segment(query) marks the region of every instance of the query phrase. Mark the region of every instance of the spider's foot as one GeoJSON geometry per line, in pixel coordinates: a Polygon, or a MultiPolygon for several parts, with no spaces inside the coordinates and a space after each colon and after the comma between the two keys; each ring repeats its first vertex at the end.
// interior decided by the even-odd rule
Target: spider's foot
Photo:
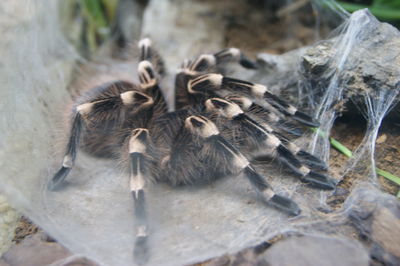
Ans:
{"type": "Polygon", "coordinates": [[[240,65],[241,65],[245,68],[250,69],[257,69],[258,67],[257,63],[248,58],[244,55],[242,53],[242,55],[239,61],[240,65]]]}
{"type": "Polygon", "coordinates": [[[312,171],[310,171],[307,176],[305,176],[301,179],[305,182],[309,183],[313,186],[320,189],[328,190],[332,190],[336,188],[337,182],[337,181],[331,178],[329,178],[325,175],[312,171]]]}
{"type": "Polygon", "coordinates": [[[291,215],[296,216],[300,214],[301,210],[295,202],[288,198],[275,194],[265,179],[265,178],[260,175],[256,172],[252,166],[248,166],[244,169],[244,173],[249,180],[256,188],[261,194],[268,203],[278,209],[291,215]]]}
{"type": "Polygon", "coordinates": [[[328,170],[328,166],[327,165],[324,161],[313,155],[305,151],[301,150],[296,154],[299,157],[302,162],[311,167],[318,170],[322,170],[324,171],[328,170]]]}
{"type": "Polygon", "coordinates": [[[71,169],[72,168],[62,166],[60,169],[53,177],[48,183],[47,188],[48,186],[48,190],[53,191],[60,189],[63,186],[64,182],[63,182],[69,173],[71,169]]]}
{"type": "Polygon", "coordinates": [[[137,265],[143,265],[147,263],[149,258],[149,253],[147,241],[147,236],[138,236],[134,244],[134,249],[133,253],[134,257],[134,260],[137,265]]]}
{"type": "Polygon", "coordinates": [[[289,214],[289,215],[296,216],[300,214],[301,213],[301,209],[299,207],[295,202],[288,198],[277,194],[276,194],[271,198],[269,199],[269,203],[278,209],[289,214]]]}

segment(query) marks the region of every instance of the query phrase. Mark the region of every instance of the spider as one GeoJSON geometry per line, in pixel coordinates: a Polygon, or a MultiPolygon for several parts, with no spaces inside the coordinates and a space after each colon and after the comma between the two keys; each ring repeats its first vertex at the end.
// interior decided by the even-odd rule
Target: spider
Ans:
{"type": "Polygon", "coordinates": [[[297,204],[289,198],[276,194],[263,176],[258,173],[252,164],[253,160],[261,160],[266,157],[275,157],[301,180],[321,189],[335,189],[336,182],[321,172],[327,170],[326,164],[320,159],[296,146],[289,138],[302,135],[302,126],[318,127],[318,123],[314,119],[268,91],[266,86],[220,75],[223,64],[235,62],[248,69],[257,68],[257,64],[246,57],[240,50],[233,48],[225,49],[213,54],[200,55],[194,60],[186,60],[176,75],[175,84],[176,111],[168,112],[166,102],[158,82],[165,72],[163,61],[149,39],[139,41],[140,61],[138,65],[139,84],[122,81],[111,82],[92,89],[77,100],[73,110],[70,135],[61,167],[49,182],[48,189],[55,190],[62,188],[63,182],[74,165],[78,147],[95,156],[119,158],[130,177],[130,188],[134,199],[135,238],[134,259],[142,263],[146,261],[148,256],[147,239],[149,235],[146,217],[145,191],[150,182],[166,182],[174,186],[210,182],[220,177],[236,175],[242,175],[249,180],[260,196],[261,200],[291,215],[298,215],[301,211],[297,204]]]}

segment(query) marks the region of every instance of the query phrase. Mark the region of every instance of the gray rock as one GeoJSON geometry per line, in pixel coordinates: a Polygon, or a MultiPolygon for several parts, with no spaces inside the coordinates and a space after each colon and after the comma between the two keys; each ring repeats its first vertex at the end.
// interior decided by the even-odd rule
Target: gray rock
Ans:
{"type": "Polygon", "coordinates": [[[307,49],[307,47],[294,50],[281,55],[262,53],[257,55],[257,61],[261,69],[254,75],[251,79],[259,83],[268,85],[269,89],[276,94],[280,94],[287,101],[294,102],[298,102],[298,83],[300,78],[297,70],[300,62],[301,56],[303,56],[307,49]]]}
{"type": "Polygon", "coordinates": [[[357,228],[362,236],[372,242],[371,249],[370,248],[371,257],[388,265],[397,265],[400,261],[400,202],[393,196],[386,194],[374,193],[374,190],[366,189],[359,189],[354,195],[347,200],[347,204],[351,204],[348,214],[350,219],[355,227],[357,228]]]}
{"type": "Polygon", "coordinates": [[[9,247],[14,236],[14,231],[17,226],[19,218],[19,214],[11,207],[4,196],[0,194],[0,255],[6,251],[9,247]]]}
{"type": "Polygon", "coordinates": [[[53,266],[97,266],[95,263],[79,256],[74,256],[65,248],[61,245],[55,242],[49,242],[44,239],[48,238],[42,233],[38,233],[27,237],[20,244],[13,244],[9,250],[0,258],[0,265],[11,266],[27,265],[34,266],[52,265],[53,266]]]}
{"type": "Polygon", "coordinates": [[[371,94],[375,91],[394,90],[400,90],[400,32],[394,27],[389,24],[380,22],[367,11],[360,11],[353,15],[341,33],[334,38],[319,43],[307,49],[301,60],[303,80],[307,80],[308,90],[316,95],[316,99],[318,102],[318,96],[322,96],[331,84],[336,82],[336,85],[344,89],[343,94],[344,101],[351,99],[356,101],[360,98],[359,95],[371,94]]]}
{"type": "Polygon", "coordinates": [[[267,250],[263,256],[263,259],[270,265],[291,266],[289,265],[306,266],[310,265],[331,266],[341,265],[342,266],[369,265],[369,258],[368,254],[361,245],[361,244],[353,240],[349,239],[334,238],[325,236],[296,236],[280,241],[267,250]]]}

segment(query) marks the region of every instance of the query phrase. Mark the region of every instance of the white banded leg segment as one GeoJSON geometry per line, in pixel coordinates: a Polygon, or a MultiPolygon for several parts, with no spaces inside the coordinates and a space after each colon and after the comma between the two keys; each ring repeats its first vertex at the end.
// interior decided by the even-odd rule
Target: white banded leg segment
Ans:
{"type": "Polygon", "coordinates": [[[93,109],[95,105],[96,104],[93,102],[88,103],[84,103],[76,107],[77,112],[81,114],[82,115],[88,115],[93,109]]]}
{"type": "Polygon", "coordinates": [[[214,54],[214,55],[220,62],[224,60],[239,60],[241,55],[241,53],[239,49],[235,48],[226,48],[214,54]]]}
{"type": "Polygon", "coordinates": [[[279,195],[275,193],[267,182],[265,178],[258,174],[250,164],[242,171],[246,177],[250,182],[257,190],[265,201],[278,209],[282,210],[290,215],[294,215],[295,216],[300,214],[301,210],[295,202],[288,198],[279,195]]]}
{"type": "Polygon", "coordinates": [[[214,54],[217,60],[217,64],[219,64],[228,61],[235,61],[240,63],[244,68],[253,69],[257,69],[257,64],[251,60],[240,51],[239,49],[235,48],[228,48],[220,51],[214,54]]]}
{"type": "Polygon", "coordinates": [[[193,72],[197,72],[197,73],[206,71],[215,66],[216,64],[216,59],[214,55],[208,54],[204,54],[202,55],[201,55],[193,61],[191,63],[189,67],[189,70],[193,72]]]}
{"type": "Polygon", "coordinates": [[[228,77],[223,77],[222,83],[221,86],[222,88],[230,91],[239,93],[247,95],[253,95],[252,91],[252,87],[255,85],[253,83],[246,81],[228,77]]]}
{"type": "Polygon", "coordinates": [[[242,110],[251,115],[257,118],[258,120],[263,121],[262,126],[266,128],[270,132],[275,131],[268,125],[271,123],[278,129],[283,131],[295,137],[299,137],[303,135],[303,131],[295,125],[281,118],[281,116],[277,115],[275,111],[270,110],[264,106],[264,107],[257,104],[251,99],[247,97],[239,95],[229,95],[225,98],[239,105],[242,110]]]}
{"type": "Polygon", "coordinates": [[[191,76],[195,76],[199,74],[197,71],[193,70],[192,70],[191,66],[193,65],[193,61],[188,59],[185,59],[182,64],[180,68],[180,69],[177,70],[177,75],[183,74],[186,75],[191,76]]]}
{"type": "Polygon", "coordinates": [[[245,176],[250,182],[260,193],[263,199],[269,203],[277,208],[286,212],[291,215],[297,215],[301,212],[297,204],[289,199],[276,194],[274,192],[265,179],[265,178],[259,175],[250,164],[243,154],[227,141],[219,135],[212,135],[207,139],[212,142],[216,149],[225,156],[231,159],[232,165],[236,170],[238,172],[242,172],[245,176]]]}
{"type": "Polygon", "coordinates": [[[145,106],[150,106],[154,104],[154,99],[148,95],[144,93],[136,91],[126,91],[128,92],[121,93],[120,96],[121,99],[123,104],[128,106],[131,105],[135,105],[133,104],[145,106]]]}
{"type": "Polygon", "coordinates": [[[291,142],[283,136],[280,134],[275,132],[275,134],[288,149],[295,155],[299,158],[301,162],[310,167],[314,169],[326,171],[325,170],[329,169],[325,162],[320,159],[317,157],[303,150],[295,144],[291,142]]]}
{"type": "Polygon", "coordinates": [[[243,111],[249,111],[254,105],[253,101],[249,98],[244,96],[232,94],[225,97],[225,98],[232,102],[236,103],[243,111]]]}
{"type": "Polygon", "coordinates": [[[86,119],[91,117],[96,116],[101,113],[102,115],[100,116],[104,119],[107,119],[107,117],[116,115],[112,112],[119,110],[123,105],[123,99],[119,96],[112,96],[114,97],[109,97],[105,99],[98,100],[85,103],[78,105],[76,108],[77,113],[79,113],[82,117],[86,119]]]}
{"type": "Polygon", "coordinates": [[[148,260],[148,249],[147,244],[148,230],[147,215],[146,211],[145,194],[146,178],[149,175],[147,167],[146,156],[147,148],[149,137],[149,133],[147,129],[140,128],[132,131],[132,133],[128,143],[129,149],[130,171],[130,187],[134,202],[135,228],[136,236],[135,234],[134,253],[134,257],[137,262],[142,262],[148,260]]]}
{"type": "Polygon", "coordinates": [[[290,104],[271,93],[266,86],[232,78],[224,77],[222,81],[222,88],[235,92],[243,93],[249,95],[251,95],[256,98],[265,100],[280,112],[286,115],[290,116],[295,120],[304,124],[308,126],[314,127],[318,127],[319,123],[305,113],[298,111],[298,109],[290,104]]]}
{"type": "Polygon", "coordinates": [[[222,137],[219,135],[213,135],[210,139],[213,143],[216,149],[222,152],[226,157],[231,158],[231,164],[234,169],[239,172],[240,172],[247,167],[250,163],[244,155],[237,149],[222,137]]]}
{"type": "Polygon", "coordinates": [[[323,189],[331,190],[335,188],[337,182],[333,179],[330,178],[323,174],[315,172],[305,165],[299,160],[296,157],[291,151],[281,144],[277,149],[278,157],[280,161],[291,169],[293,173],[294,173],[300,177],[302,181],[306,182],[313,186],[318,188],[323,189]]]}
{"type": "Polygon", "coordinates": [[[139,49],[140,53],[139,60],[142,61],[148,61],[153,63],[156,71],[160,76],[164,76],[166,71],[164,62],[157,50],[153,48],[152,42],[149,38],[145,38],[141,40],[140,40],[138,44],[139,49]]]}
{"type": "Polygon", "coordinates": [[[147,261],[149,256],[148,239],[148,230],[146,209],[145,206],[146,206],[145,199],[144,190],[139,190],[135,196],[134,194],[134,201],[135,209],[134,207],[135,222],[134,220],[135,226],[135,236],[134,249],[133,251],[134,255],[134,259],[137,264],[145,264],[147,261]]]}
{"type": "Polygon", "coordinates": [[[252,139],[258,144],[256,145],[263,149],[267,148],[271,150],[275,150],[281,143],[279,139],[274,135],[269,133],[267,129],[257,122],[245,114],[238,105],[232,102],[219,98],[212,98],[205,101],[206,109],[210,112],[217,113],[229,119],[234,123],[239,124],[243,131],[243,138],[248,139],[252,139]]]}
{"type": "MultiPolygon", "coordinates": [[[[297,204],[289,199],[279,195],[275,194],[272,189],[263,177],[256,173],[245,156],[231,144],[218,134],[204,134],[200,134],[208,140],[221,155],[226,158],[230,158],[231,166],[237,172],[243,172],[244,174],[249,180],[254,187],[259,191],[263,198],[265,200],[269,203],[277,208],[286,212],[291,215],[297,215],[301,212],[297,204]]],[[[201,122],[197,121],[199,127],[205,128],[205,123],[201,127],[201,122]]]]}
{"type": "Polygon", "coordinates": [[[218,113],[219,114],[230,119],[232,119],[244,113],[242,109],[236,104],[234,103],[221,98],[211,98],[207,100],[206,99],[205,105],[207,110],[210,112],[218,113]]]}
{"type": "Polygon", "coordinates": [[[106,121],[118,119],[120,112],[124,106],[128,106],[129,109],[133,111],[134,109],[149,106],[154,104],[153,98],[142,92],[136,91],[127,91],[122,93],[117,96],[108,97],[108,98],[90,102],[81,104],[76,107],[76,111],[82,116],[87,123],[94,121],[97,123],[101,123],[102,121],[106,121]]]}
{"type": "Polygon", "coordinates": [[[149,38],[145,38],[141,40],[140,40],[138,44],[138,46],[140,50],[140,61],[147,60],[151,58],[152,57],[152,53],[151,49],[152,43],[150,39],[149,38]]]}
{"type": "Polygon", "coordinates": [[[229,164],[229,169],[232,169],[232,173],[238,173],[243,172],[246,177],[260,193],[264,199],[272,205],[292,215],[297,215],[301,212],[297,205],[297,204],[286,198],[275,194],[264,178],[254,171],[247,158],[236,148],[222,137],[217,130],[210,130],[210,128],[215,128],[210,126],[211,121],[201,116],[191,116],[186,119],[185,126],[192,132],[204,138],[214,149],[213,154],[218,154],[218,158],[224,157],[229,164]]]}
{"type": "Polygon", "coordinates": [[[219,154],[225,158],[230,158],[228,160],[233,168],[232,169],[239,172],[250,164],[246,157],[242,154],[232,145],[221,136],[219,135],[219,131],[214,123],[208,119],[202,116],[189,116],[185,121],[185,127],[192,133],[204,139],[209,142],[215,151],[216,154],[219,154]]]}
{"type": "Polygon", "coordinates": [[[157,81],[155,73],[153,66],[150,61],[144,60],[145,61],[141,61],[138,66],[138,71],[140,83],[142,88],[145,89],[152,87],[155,87],[153,86],[157,85],[157,81]]]}
{"type": "Polygon", "coordinates": [[[146,183],[145,179],[148,174],[147,163],[146,161],[147,159],[146,155],[149,136],[149,133],[147,129],[139,128],[134,130],[133,129],[128,145],[129,149],[130,171],[130,187],[133,194],[134,198],[138,197],[140,191],[143,191],[146,183]]]}
{"type": "Polygon", "coordinates": [[[185,126],[190,132],[203,138],[208,138],[215,135],[219,135],[219,131],[214,123],[208,119],[202,116],[191,116],[185,119],[185,126]]]}
{"type": "Polygon", "coordinates": [[[48,183],[48,190],[54,190],[59,189],[63,183],[65,179],[71,170],[75,162],[78,146],[79,148],[80,137],[83,125],[83,120],[81,114],[77,111],[73,120],[72,126],[71,128],[69,140],[66,149],[61,168],[57,172],[48,183]]]}
{"type": "Polygon", "coordinates": [[[222,83],[223,77],[221,74],[206,74],[195,78],[195,79],[190,80],[187,87],[189,93],[192,94],[204,94],[206,91],[211,90],[219,89],[222,83]]]}
{"type": "MultiPolygon", "coordinates": [[[[268,132],[265,128],[242,112],[234,112],[231,110],[238,110],[232,107],[232,105],[237,105],[222,99],[217,98],[213,98],[206,101],[206,106],[209,111],[217,110],[218,112],[222,112],[225,116],[229,118],[235,123],[239,123],[242,129],[245,129],[243,138],[250,138],[260,147],[259,151],[264,152],[265,155],[269,157],[272,152],[276,151],[277,154],[280,161],[290,168],[293,172],[304,180],[311,183],[316,186],[326,189],[333,189],[335,186],[335,182],[324,175],[314,172],[297,159],[292,151],[284,146],[279,138],[271,132],[268,132]]],[[[291,147],[297,151],[298,152],[297,147],[291,147]]],[[[263,157],[262,153],[261,156],[256,157],[263,157]]]]}
{"type": "Polygon", "coordinates": [[[152,104],[152,98],[143,94],[143,93],[131,91],[128,91],[118,96],[114,96],[108,98],[81,104],[76,107],[75,116],[72,124],[69,141],[67,145],[66,151],[63,159],[62,166],[49,182],[48,189],[53,190],[59,188],[73,167],[76,158],[77,150],[79,145],[80,137],[84,122],[89,123],[94,118],[97,122],[101,122],[99,119],[106,121],[118,118],[118,111],[125,105],[129,104],[138,107],[148,104],[152,104]]]}
{"type": "Polygon", "coordinates": [[[314,119],[310,116],[298,110],[297,108],[283,100],[278,97],[267,90],[264,93],[262,98],[264,99],[279,111],[297,121],[307,126],[314,127],[318,127],[319,123],[314,119]]]}
{"type": "Polygon", "coordinates": [[[260,84],[256,84],[249,82],[228,77],[224,77],[223,82],[223,86],[227,88],[236,92],[245,93],[252,96],[256,98],[263,99],[270,103],[274,107],[285,114],[289,115],[293,115],[297,112],[297,108],[289,104],[278,97],[271,93],[265,85],[260,84]]]}

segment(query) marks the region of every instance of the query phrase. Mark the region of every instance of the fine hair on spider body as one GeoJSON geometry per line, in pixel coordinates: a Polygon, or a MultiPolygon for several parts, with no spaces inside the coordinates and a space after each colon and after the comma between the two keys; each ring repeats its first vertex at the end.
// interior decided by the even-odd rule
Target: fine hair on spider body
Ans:
{"type": "Polygon", "coordinates": [[[165,98],[159,86],[159,81],[165,72],[164,63],[148,38],[139,41],[140,61],[138,65],[139,84],[122,81],[115,81],[93,88],[77,100],[73,109],[70,135],[60,169],[48,183],[48,189],[53,190],[63,189],[64,182],[75,163],[77,152],[79,147],[91,154],[100,157],[118,157],[129,176],[135,222],[134,260],[139,264],[145,263],[149,257],[147,243],[149,231],[146,213],[148,208],[145,201],[148,184],[152,182],[164,182],[174,186],[209,182],[220,177],[240,175],[247,179],[258,193],[261,200],[291,215],[298,215],[301,211],[297,204],[289,198],[276,194],[263,176],[258,173],[251,162],[264,157],[275,157],[302,181],[321,189],[334,189],[337,183],[321,171],[327,170],[327,166],[322,160],[296,146],[291,139],[302,135],[305,126],[317,127],[319,122],[268,91],[266,86],[224,76],[217,71],[222,63],[235,62],[248,69],[256,69],[257,65],[236,48],[225,49],[217,53],[201,55],[193,60],[185,60],[175,79],[175,99],[177,111],[168,112],[165,98]]]}

